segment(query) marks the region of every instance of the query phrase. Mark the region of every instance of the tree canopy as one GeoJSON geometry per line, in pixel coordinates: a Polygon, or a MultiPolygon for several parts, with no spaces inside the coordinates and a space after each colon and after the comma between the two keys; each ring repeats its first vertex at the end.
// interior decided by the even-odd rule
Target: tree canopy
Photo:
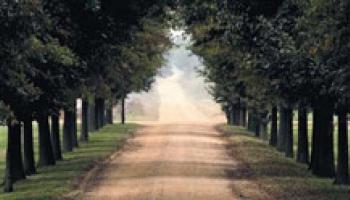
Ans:
{"type": "MultiPolygon", "coordinates": [[[[252,130],[266,138],[266,114],[280,107],[279,149],[285,152],[288,157],[293,157],[293,136],[292,127],[293,109],[298,108],[300,113],[306,113],[308,109],[313,111],[313,140],[311,162],[310,167],[315,174],[322,176],[333,176],[335,172],[333,150],[333,114],[348,113],[348,106],[349,68],[348,55],[349,37],[348,16],[349,2],[340,0],[336,1],[321,0],[309,1],[290,0],[278,1],[274,0],[258,1],[192,1],[182,0],[180,10],[187,29],[193,36],[194,40],[193,50],[203,58],[206,67],[202,72],[208,81],[213,83],[212,92],[216,100],[222,104],[229,121],[238,116],[233,111],[247,107],[250,114],[249,120],[254,118],[258,124],[252,130]]],[[[277,134],[277,122],[273,122],[276,128],[272,130],[271,135],[277,134]]],[[[344,153],[347,146],[343,147],[338,150],[344,153]]],[[[338,160],[340,166],[342,162],[347,163],[347,160],[338,160]]],[[[301,133],[303,140],[307,140],[305,134],[301,133]]],[[[344,136],[340,141],[348,140],[344,136]]],[[[309,149],[305,147],[299,149],[309,149]]],[[[303,152],[298,151],[298,155],[303,152]]]]}

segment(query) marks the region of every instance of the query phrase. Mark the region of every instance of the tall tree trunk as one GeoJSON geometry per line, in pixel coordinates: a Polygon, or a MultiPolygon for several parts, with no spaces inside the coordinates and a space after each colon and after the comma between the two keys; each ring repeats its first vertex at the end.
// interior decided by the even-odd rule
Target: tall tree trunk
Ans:
{"type": "Polygon", "coordinates": [[[72,140],[73,146],[74,148],[78,148],[79,144],[78,146],[78,130],[77,125],[78,127],[77,120],[78,120],[77,117],[77,104],[75,99],[74,101],[73,116],[72,121],[73,127],[71,137],[72,135],[72,140]]]}
{"type": "Polygon", "coordinates": [[[255,114],[253,120],[254,118],[255,124],[255,132],[254,132],[256,137],[260,137],[261,135],[261,119],[257,116],[259,115],[255,114]]]}
{"type": "Polygon", "coordinates": [[[95,124],[96,126],[95,119],[95,105],[93,104],[89,104],[89,113],[88,111],[89,117],[89,124],[88,129],[89,127],[89,132],[93,132],[97,130],[96,129],[95,124]]]}
{"type": "Polygon", "coordinates": [[[74,118],[74,113],[71,111],[67,109],[65,109],[64,112],[64,123],[63,140],[63,150],[66,152],[72,152],[73,150],[72,131],[74,128],[72,122],[73,121],[72,118],[74,118]]]}
{"type": "Polygon", "coordinates": [[[95,107],[94,111],[95,119],[94,118],[95,126],[95,130],[99,130],[101,127],[99,117],[100,113],[99,109],[100,111],[100,107],[99,98],[95,98],[95,107]]]}
{"type": "Polygon", "coordinates": [[[113,124],[113,106],[109,106],[106,110],[106,119],[108,124],[113,124]]]}
{"type": "Polygon", "coordinates": [[[4,179],[4,192],[13,192],[13,185],[15,181],[14,179],[15,175],[15,163],[14,158],[18,155],[15,155],[16,151],[15,149],[18,142],[17,142],[12,130],[13,130],[13,127],[12,122],[8,122],[8,137],[7,142],[6,161],[6,165],[4,179]]]}
{"type": "Polygon", "coordinates": [[[17,143],[15,150],[15,156],[14,160],[15,166],[15,174],[14,179],[15,181],[24,179],[26,178],[24,170],[23,162],[22,149],[21,125],[20,123],[16,123],[13,127],[13,133],[15,140],[17,143]]]}
{"type": "Polygon", "coordinates": [[[8,131],[9,137],[8,135],[9,144],[7,144],[12,146],[8,146],[8,153],[9,153],[11,157],[9,161],[10,167],[12,168],[10,169],[11,175],[10,173],[12,183],[17,182],[15,181],[21,180],[26,178],[25,175],[22,157],[21,138],[21,124],[18,122],[9,120],[8,125],[8,131]]]}
{"type": "Polygon", "coordinates": [[[338,114],[339,117],[338,122],[338,153],[337,170],[336,175],[335,184],[349,184],[349,164],[348,155],[349,157],[348,150],[348,119],[346,111],[343,111],[338,114]]]}
{"type": "Polygon", "coordinates": [[[248,130],[254,133],[255,133],[256,136],[259,137],[260,133],[259,120],[256,112],[254,111],[250,111],[248,114],[248,130]]]}
{"type": "Polygon", "coordinates": [[[317,157],[318,157],[317,155],[319,152],[317,143],[316,139],[318,138],[318,130],[315,130],[320,126],[316,123],[319,123],[318,117],[318,113],[317,115],[314,110],[313,111],[312,116],[313,114],[312,120],[313,118],[312,127],[312,136],[311,153],[311,160],[309,165],[309,169],[311,170],[316,162],[317,157]]]}
{"type": "Polygon", "coordinates": [[[63,158],[61,148],[60,130],[59,117],[59,113],[57,113],[51,116],[51,137],[53,148],[54,155],[56,160],[63,160],[63,158]]]}
{"type": "Polygon", "coordinates": [[[101,98],[96,98],[95,103],[95,116],[97,131],[105,125],[105,99],[101,98]]]}
{"type": "Polygon", "coordinates": [[[275,146],[277,146],[277,141],[278,125],[278,111],[277,107],[273,107],[272,109],[271,116],[271,124],[270,141],[270,145],[275,146]]]}
{"type": "Polygon", "coordinates": [[[224,110],[225,112],[227,123],[227,125],[231,125],[230,113],[229,109],[225,108],[227,109],[224,110]]]}
{"type": "Polygon", "coordinates": [[[248,113],[248,123],[247,127],[248,131],[253,132],[254,132],[253,118],[252,113],[250,110],[248,113]]]}
{"type": "Polygon", "coordinates": [[[125,98],[122,98],[121,103],[121,124],[125,124],[126,117],[125,116],[125,98]]]}
{"type": "Polygon", "coordinates": [[[261,122],[260,125],[260,136],[262,140],[267,141],[268,141],[268,136],[267,127],[267,123],[261,122]]]}
{"type": "Polygon", "coordinates": [[[6,158],[6,166],[4,180],[4,192],[12,192],[13,190],[13,184],[17,181],[23,179],[25,179],[25,175],[22,162],[21,141],[21,128],[20,124],[16,121],[12,120],[8,120],[7,124],[8,128],[8,140],[6,158]]]}
{"type": "Polygon", "coordinates": [[[84,142],[87,142],[89,137],[89,104],[87,100],[85,99],[83,99],[82,101],[82,105],[81,122],[81,131],[80,140],[84,142]]]}
{"type": "Polygon", "coordinates": [[[293,158],[294,156],[294,145],[293,128],[293,109],[289,107],[287,107],[286,109],[285,107],[285,111],[286,119],[285,117],[286,123],[285,122],[286,127],[285,132],[286,130],[285,137],[286,141],[285,142],[285,153],[286,157],[293,158]]]}
{"type": "Polygon", "coordinates": [[[242,127],[246,127],[247,123],[246,115],[247,111],[246,106],[244,104],[241,106],[240,117],[240,124],[242,127]]]}
{"type": "Polygon", "coordinates": [[[241,124],[240,119],[241,121],[241,107],[240,102],[237,103],[236,104],[235,102],[233,111],[234,115],[233,122],[235,126],[240,126],[241,124]]]}
{"type": "Polygon", "coordinates": [[[260,119],[260,124],[259,122],[260,127],[259,129],[260,133],[259,134],[261,139],[267,141],[268,141],[268,134],[267,129],[268,121],[267,116],[268,118],[267,114],[268,115],[267,113],[264,113],[259,116],[261,116],[260,119]]]}
{"type": "Polygon", "coordinates": [[[305,106],[301,105],[299,106],[298,115],[298,143],[297,158],[297,162],[307,164],[309,163],[309,154],[308,135],[308,127],[307,110],[305,106]]]}
{"type": "Polygon", "coordinates": [[[99,112],[100,110],[99,118],[101,127],[104,127],[106,125],[105,114],[105,109],[106,111],[105,104],[105,99],[101,99],[100,102],[100,107],[99,112]]]}
{"type": "Polygon", "coordinates": [[[49,119],[48,114],[44,113],[40,113],[38,117],[39,129],[39,161],[38,165],[41,166],[46,166],[55,165],[55,160],[53,152],[53,150],[50,137],[49,119]]]}
{"type": "Polygon", "coordinates": [[[261,127],[260,120],[258,119],[256,120],[255,131],[255,135],[256,137],[260,137],[260,133],[262,133],[260,131],[261,127]]]}
{"type": "Polygon", "coordinates": [[[314,106],[314,120],[312,152],[311,163],[310,168],[314,174],[323,177],[334,177],[335,173],[335,167],[333,150],[333,123],[334,105],[325,99],[320,99],[317,105],[314,106]]]}
{"type": "Polygon", "coordinates": [[[24,170],[26,175],[31,175],[36,173],[35,161],[34,156],[33,134],[32,118],[30,117],[29,117],[24,120],[24,134],[23,138],[24,140],[23,144],[24,152],[23,150],[24,156],[24,170]]]}
{"type": "Polygon", "coordinates": [[[280,106],[279,113],[280,113],[278,134],[277,145],[277,149],[282,152],[285,152],[286,140],[286,121],[286,113],[283,107],[284,106],[280,106]]]}
{"type": "Polygon", "coordinates": [[[234,124],[234,120],[235,116],[234,112],[235,114],[234,108],[235,110],[233,103],[230,103],[229,106],[229,119],[230,119],[229,123],[232,127],[234,124]]]}

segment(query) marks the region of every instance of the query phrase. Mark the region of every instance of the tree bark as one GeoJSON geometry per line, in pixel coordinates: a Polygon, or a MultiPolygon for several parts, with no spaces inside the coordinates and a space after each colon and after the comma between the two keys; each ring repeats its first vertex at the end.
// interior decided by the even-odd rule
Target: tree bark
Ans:
{"type": "Polygon", "coordinates": [[[20,124],[16,121],[12,120],[8,120],[7,124],[8,128],[8,140],[6,156],[6,166],[4,180],[4,192],[12,192],[13,190],[13,184],[18,180],[23,179],[25,178],[25,174],[23,169],[21,151],[21,131],[20,124]]]}
{"type": "Polygon", "coordinates": [[[105,112],[106,109],[105,104],[105,99],[101,99],[100,102],[100,107],[99,112],[100,110],[99,118],[101,126],[101,128],[105,126],[106,124],[106,122],[105,117],[106,119],[105,112]]]}
{"type": "Polygon", "coordinates": [[[79,144],[78,146],[78,134],[77,125],[78,127],[77,122],[77,107],[76,100],[74,100],[73,116],[71,120],[72,120],[73,127],[71,137],[72,135],[72,140],[73,148],[78,148],[79,144]]]}
{"type": "Polygon", "coordinates": [[[125,98],[122,98],[121,103],[121,124],[125,124],[126,117],[125,116],[125,98]]]}
{"type": "Polygon", "coordinates": [[[72,131],[74,128],[72,122],[72,118],[74,118],[74,113],[71,111],[67,109],[65,109],[64,114],[64,123],[63,140],[63,150],[66,152],[72,152],[73,150],[72,131]]]}
{"type": "Polygon", "coordinates": [[[17,148],[13,149],[15,150],[14,165],[15,163],[15,174],[14,179],[15,181],[24,179],[26,178],[24,170],[23,162],[22,149],[21,128],[21,124],[19,123],[15,123],[13,127],[12,133],[17,143],[15,146],[17,148]]]}
{"type": "Polygon", "coordinates": [[[267,129],[268,121],[267,117],[268,117],[267,115],[269,114],[265,113],[260,115],[260,119],[259,122],[260,120],[259,126],[260,124],[259,132],[260,132],[259,134],[261,139],[267,141],[268,141],[268,134],[267,129]]]}
{"type": "Polygon", "coordinates": [[[53,148],[54,155],[56,160],[63,160],[62,152],[61,147],[60,130],[59,117],[59,113],[58,113],[51,116],[51,137],[53,148]]]}
{"type": "Polygon", "coordinates": [[[13,185],[15,181],[14,178],[15,174],[15,170],[14,168],[15,166],[14,159],[16,155],[15,154],[16,150],[15,149],[18,142],[14,140],[16,140],[13,133],[12,132],[12,122],[8,122],[8,137],[7,142],[6,161],[6,165],[4,179],[4,192],[8,193],[9,192],[13,192],[13,185]]]}
{"type": "Polygon", "coordinates": [[[23,138],[24,140],[23,144],[24,152],[23,150],[24,160],[24,170],[26,175],[31,175],[36,173],[35,161],[34,156],[33,134],[32,118],[30,117],[29,117],[24,120],[24,134],[23,138]]]}
{"type": "Polygon", "coordinates": [[[230,125],[230,117],[229,106],[225,106],[223,109],[224,112],[226,117],[227,125],[230,125]]]}
{"type": "Polygon", "coordinates": [[[254,115],[254,118],[253,118],[255,122],[255,132],[254,132],[256,137],[260,137],[261,135],[261,119],[256,115],[254,115]]]}
{"type": "Polygon", "coordinates": [[[241,121],[241,106],[239,101],[238,103],[236,103],[234,104],[233,113],[233,122],[235,126],[240,126],[241,124],[240,119],[241,121]]]}
{"type": "Polygon", "coordinates": [[[319,146],[317,146],[317,142],[316,139],[318,136],[318,130],[315,130],[320,126],[316,123],[319,123],[319,120],[317,119],[318,115],[316,114],[314,110],[313,111],[312,115],[313,114],[312,131],[312,136],[311,153],[311,160],[309,166],[310,171],[313,167],[314,163],[316,163],[317,153],[318,155],[318,150],[319,146]]]}
{"type": "Polygon", "coordinates": [[[229,123],[232,127],[234,124],[234,117],[235,119],[234,110],[235,109],[233,103],[230,103],[229,110],[229,119],[230,119],[229,123]]]}
{"type": "Polygon", "coordinates": [[[259,137],[260,133],[259,121],[256,113],[257,112],[251,111],[248,114],[248,130],[254,133],[255,133],[256,136],[259,137]]]}
{"type": "Polygon", "coordinates": [[[108,124],[113,124],[113,106],[111,106],[107,108],[106,111],[106,120],[108,124]]]}
{"type": "Polygon", "coordinates": [[[247,127],[248,131],[254,132],[253,118],[252,113],[250,110],[248,113],[248,122],[247,127]]]}
{"type": "Polygon", "coordinates": [[[89,104],[87,100],[85,99],[83,99],[82,102],[82,107],[81,120],[82,118],[81,125],[81,131],[80,140],[84,142],[87,142],[89,137],[89,104]]]}
{"type": "Polygon", "coordinates": [[[247,115],[246,117],[247,110],[245,105],[243,105],[241,106],[240,115],[240,124],[242,127],[246,127],[247,123],[247,118],[246,120],[247,115]]]}
{"type": "Polygon", "coordinates": [[[277,107],[273,107],[272,109],[271,116],[271,124],[270,141],[270,145],[273,146],[277,146],[277,141],[278,125],[278,111],[277,107]]]}
{"type": "Polygon", "coordinates": [[[286,157],[293,158],[294,156],[294,146],[293,129],[293,109],[289,107],[287,107],[286,109],[285,107],[286,122],[285,126],[286,125],[285,129],[286,133],[285,138],[286,139],[285,144],[285,153],[286,157]]]}
{"type": "Polygon", "coordinates": [[[100,113],[99,108],[100,110],[99,98],[95,98],[95,105],[94,114],[95,130],[98,131],[101,127],[99,118],[100,113]]]}
{"type": "Polygon", "coordinates": [[[346,111],[343,111],[338,114],[339,117],[338,122],[338,153],[337,170],[336,175],[335,184],[344,185],[350,184],[349,183],[349,174],[348,145],[348,119],[346,111]]]}
{"type": "Polygon", "coordinates": [[[309,163],[309,154],[308,135],[308,127],[307,110],[303,105],[299,106],[298,115],[298,143],[297,158],[297,162],[307,164],[309,163]]]}
{"type": "Polygon", "coordinates": [[[55,165],[55,160],[53,152],[53,150],[50,137],[50,131],[48,118],[48,114],[42,113],[38,115],[39,131],[39,161],[38,165],[41,166],[46,166],[55,165]]]}
{"type": "Polygon", "coordinates": [[[286,133],[286,114],[282,106],[281,106],[279,111],[280,115],[279,122],[280,120],[278,132],[277,145],[277,150],[282,151],[280,152],[285,152],[286,133]]]}
{"type": "Polygon", "coordinates": [[[334,105],[326,100],[324,99],[320,99],[318,104],[314,106],[313,138],[312,151],[311,163],[310,167],[313,173],[318,176],[325,177],[334,177],[335,173],[335,167],[333,149],[333,123],[334,105]]]}
{"type": "Polygon", "coordinates": [[[89,113],[88,111],[89,117],[89,124],[88,129],[89,127],[89,132],[93,132],[97,130],[96,129],[95,124],[96,126],[95,119],[95,105],[93,104],[89,104],[89,113]]]}
{"type": "Polygon", "coordinates": [[[95,115],[96,125],[97,131],[105,125],[105,99],[101,98],[96,98],[95,103],[95,115]]]}
{"type": "Polygon", "coordinates": [[[262,140],[267,141],[268,141],[268,136],[267,127],[267,123],[261,122],[260,125],[260,130],[259,130],[260,132],[260,136],[262,140]]]}

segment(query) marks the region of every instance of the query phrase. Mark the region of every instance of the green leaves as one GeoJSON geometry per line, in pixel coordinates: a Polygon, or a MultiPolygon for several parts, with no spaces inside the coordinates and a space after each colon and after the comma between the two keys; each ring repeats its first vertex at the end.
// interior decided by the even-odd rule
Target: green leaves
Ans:
{"type": "Polygon", "coordinates": [[[258,102],[262,104],[275,104],[281,102],[293,104],[316,101],[321,96],[328,96],[336,100],[348,96],[348,93],[344,93],[349,87],[349,75],[347,70],[349,63],[348,55],[349,37],[348,13],[345,11],[350,7],[346,1],[321,1],[317,0],[309,2],[297,0],[273,1],[251,1],[182,1],[183,14],[195,41],[193,51],[203,57],[206,67],[202,73],[209,82],[215,83],[212,94],[221,102],[223,98],[229,101],[236,95],[247,100],[256,106],[258,102]]]}
{"type": "Polygon", "coordinates": [[[171,44],[167,35],[167,29],[156,18],[151,18],[143,20],[142,28],[134,33],[130,42],[119,47],[119,55],[114,68],[115,72],[114,74],[120,78],[114,80],[113,91],[115,91],[117,98],[121,98],[124,95],[134,91],[138,92],[140,91],[149,90],[159,69],[163,64],[164,59],[163,55],[170,46],[171,44]]]}

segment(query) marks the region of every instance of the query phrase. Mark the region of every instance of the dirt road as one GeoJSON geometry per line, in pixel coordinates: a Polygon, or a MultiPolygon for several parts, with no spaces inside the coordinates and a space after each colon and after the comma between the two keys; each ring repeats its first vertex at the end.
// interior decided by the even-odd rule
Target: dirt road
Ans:
{"type": "Polygon", "coordinates": [[[230,152],[227,147],[228,144],[212,126],[208,125],[148,125],[141,129],[135,138],[129,140],[125,148],[122,152],[116,153],[112,160],[102,172],[92,180],[93,185],[86,193],[83,199],[91,199],[106,200],[110,199],[123,200],[218,200],[241,199],[270,199],[270,197],[260,190],[251,178],[247,178],[246,173],[246,169],[242,169],[242,165],[230,155],[230,152]]]}
{"type": "MultiPolygon", "coordinates": [[[[175,45],[166,56],[167,63],[164,67],[164,71],[168,71],[167,75],[157,77],[153,87],[153,92],[138,94],[138,98],[147,106],[154,105],[153,99],[157,99],[156,103],[152,109],[158,111],[158,121],[147,123],[144,128],[140,129],[135,138],[129,140],[124,150],[115,154],[102,172],[83,185],[92,185],[81,199],[96,200],[106,200],[110,199],[121,200],[221,200],[242,199],[267,200],[271,199],[255,183],[247,168],[234,157],[227,141],[215,130],[213,125],[205,125],[225,122],[225,118],[218,104],[214,102],[208,91],[204,79],[199,77],[197,67],[202,65],[199,58],[191,53],[187,48],[190,44],[190,39],[184,40],[182,33],[178,33],[173,35],[175,45]]],[[[148,114],[144,110],[143,114],[147,118],[148,114]]]]}

